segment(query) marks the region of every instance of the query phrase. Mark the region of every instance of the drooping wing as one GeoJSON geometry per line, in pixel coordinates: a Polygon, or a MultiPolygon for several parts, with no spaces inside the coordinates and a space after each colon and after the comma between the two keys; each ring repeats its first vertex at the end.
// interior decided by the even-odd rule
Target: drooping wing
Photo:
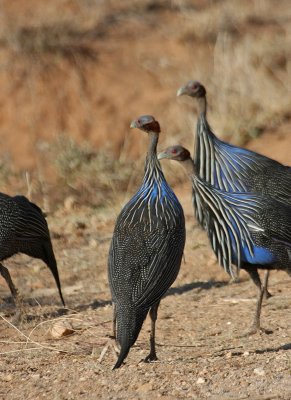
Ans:
{"type": "Polygon", "coordinates": [[[263,212],[261,217],[265,227],[266,234],[273,239],[281,242],[286,244],[287,246],[291,246],[291,207],[289,204],[285,204],[272,198],[266,197],[265,200],[263,212]]]}
{"type": "Polygon", "coordinates": [[[254,244],[252,236],[252,231],[264,231],[257,218],[262,206],[262,196],[246,193],[232,193],[224,192],[214,188],[197,178],[193,180],[193,188],[200,195],[203,206],[209,214],[207,221],[207,231],[213,249],[217,257],[219,262],[223,267],[232,277],[236,277],[237,271],[233,266],[234,263],[239,269],[243,260],[243,252],[246,251],[251,255],[253,254],[253,248],[254,244]]]}
{"type": "Polygon", "coordinates": [[[38,206],[31,202],[24,196],[16,196],[12,198],[12,200],[18,210],[18,216],[14,226],[16,236],[18,240],[22,240],[45,239],[49,239],[49,235],[48,226],[45,218],[41,210],[38,206]]]}
{"type": "Polygon", "coordinates": [[[291,204],[291,168],[284,166],[278,162],[255,152],[226,143],[218,139],[212,131],[207,121],[203,116],[198,119],[195,152],[195,163],[200,178],[217,188],[229,192],[245,192],[250,191],[270,195],[277,199],[291,204]]]}
{"type": "Polygon", "coordinates": [[[184,247],[185,237],[185,233],[183,228],[172,230],[162,231],[157,229],[148,234],[141,230],[139,225],[134,228],[131,228],[130,232],[115,232],[112,242],[109,261],[109,277],[113,298],[127,300],[138,307],[147,309],[157,302],[175,280],[179,270],[184,247]]]}

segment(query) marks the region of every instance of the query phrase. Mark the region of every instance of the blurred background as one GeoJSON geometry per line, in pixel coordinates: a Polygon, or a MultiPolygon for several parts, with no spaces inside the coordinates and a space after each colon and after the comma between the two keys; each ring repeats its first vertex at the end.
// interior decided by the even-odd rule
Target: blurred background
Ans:
{"type": "MultiPolygon", "coordinates": [[[[290,75],[291,59],[291,9],[289,0],[52,0],[2,0],[0,11],[0,135],[1,140],[0,173],[1,190],[12,194],[22,191],[47,209],[51,209],[68,198],[100,208],[114,203],[120,196],[126,197],[141,179],[147,140],[145,135],[129,129],[130,121],[141,114],[152,114],[161,122],[162,131],[159,147],[180,143],[192,150],[196,120],[195,105],[189,98],[176,98],[177,88],[191,79],[199,80],[207,87],[209,106],[209,120],[214,130],[221,138],[236,144],[244,145],[258,136],[269,132],[259,150],[273,148],[272,134],[283,126],[290,126],[291,110],[290,75]]],[[[185,179],[181,170],[171,165],[164,165],[172,185],[185,179]]]]}

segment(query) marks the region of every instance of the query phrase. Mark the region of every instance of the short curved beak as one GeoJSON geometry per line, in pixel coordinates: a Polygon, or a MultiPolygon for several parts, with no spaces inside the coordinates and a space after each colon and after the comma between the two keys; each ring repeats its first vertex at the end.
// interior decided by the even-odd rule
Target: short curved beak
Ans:
{"type": "Polygon", "coordinates": [[[168,158],[167,153],[165,152],[160,152],[158,155],[158,160],[162,160],[163,159],[168,158]]]}
{"type": "Polygon", "coordinates": [[[177,97],[184,95],[188,94],[187,93],[187,88],[184,86],[183,86],[179,88],[177,92],[177,97]]]}
{"type": "Polygon", "coordinates": [[[136,119],[135,121],[134,119],[132,122],[131,120],[130,128],[138,128],[137,123],[136,119]]]}

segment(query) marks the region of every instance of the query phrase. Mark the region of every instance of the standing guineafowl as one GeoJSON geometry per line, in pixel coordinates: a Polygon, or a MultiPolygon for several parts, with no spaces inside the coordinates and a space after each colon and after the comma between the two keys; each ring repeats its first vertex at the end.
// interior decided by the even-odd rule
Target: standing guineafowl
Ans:
{"type": "MultiPolygon", "coordinates": [[[[232,277],[236,276],[237,271],[233,268],[234,264],[238,269],[243,268],[249,273],[257,273],[258,269],[272,270],[273,269],[284,270],[291,276],[291,206],[265,195],[246,192],[229,192],[217,189],[199,177],[198,170],[192,160],[189,151],[181,146],[171,146],[159,155],[158,159],[167,159],[179,161],[183,164],[192,182],[192,187],[205,213],[207,231],[210,242],[219,262],[232,277]]],[[[260,327],[260,315],[264,288],[264,284],[259,294],[254,321],[250,333],[255,333],[260,327]]]]}
{"type": "MultiPolygon", "coordinates": [[[[291,206],[291,168],[260,154],[246,149],[231,145],[217,138],[211,129],[207,119],[207,106],[206,89],[200,82],[194,81],[189,81],[186,85],[181,87],[177,92],[177,96],[187,95],[193,98],[197,101],[198,109],[198,118],[196,130],[194,154],[194,160],[197,172],[200,178],[217,188],[227,192],[248,192],[257,193],[270,196],[291,206]]],[[[205,218],[204,211],[199,199],[199,195],[193,192],[193,203],[197,220],[205,228],[205,218]]],[[[261,285],[261,281],[257,272],[253,271],[249,274],[260,291],[261,285]]],[[[266,287],[266,296],[270,296],[266,287]]]]}
{"type": "MultiPolygon", "coordinates": [[[[18,253],[23,253],[32,257],[43,260],[51,271],[54,277],[62,303],[65,305],[61,290],[61,286],[56,261],[53,250],[47,223],[45,218],[40,208],[23,196],[19,196],[11,197],[0,192],[0,262],[18,253]]],[[[0,263],[0,272],[6,281],[9,287],[15,303],[18,309],[18,319],[21,318],[21,305],[18,296],[18,292],[13,283],[8,269],[0,263]]]]}
{"type": "Polygon", "coordinates": [[[178,200],[166,181],[157,158],[156,149],[160,131],[159,123],[151,116],[142,116],[131,123],[131,128],[137,128],[148,133],[150,142],[146,159],[144,179],[140,188],[129,202],[125,205],[117,219],[113,235],[109,256],[109,281],[112,295],[112,299],[116,309],[117,333],[117,340],[120,346],[120,353],[114,368],[120,367],[137,338],[149,311],[152,324],[150,342],[150,352],[145,361],[156,360],[155,339],[155,324],[158,309],[161,298],[176,279],[180,267],[185,241],[185,224],[183,210],[178,200]]]}

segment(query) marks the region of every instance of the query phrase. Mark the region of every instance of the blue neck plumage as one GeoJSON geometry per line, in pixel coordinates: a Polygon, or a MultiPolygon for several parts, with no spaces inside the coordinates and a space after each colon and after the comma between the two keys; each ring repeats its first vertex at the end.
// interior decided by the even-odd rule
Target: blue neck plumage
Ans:
{"type": "Polygon", "coordinates": [[[183,210],[178,200],[166,181],[156,154],[157,137],[152,137],[145,165],[145,172],[142,184],[139,189],[125,207],[125,211],[126,215],[124,219],[124,224],[134,225],[143,222],[144,229],[156,229],[158,225],[161,229],[168,228],[178,223],[184,224],[183,210]]]}
{"type": "Polygon", "coordinates": [[[157,203],[164,204],[165,202],[172,203],[176,207],[180,207],[180,204],[178,200],[172,190],[167,183],[165,178],[159,161],[157,157],[157,151],[158,135],[154,133],[150,133],[150,143],[145,165],[145,172],[142,184],[137,194],[145,200],[147,200],[151,203],[157,203]]]}
{"type": "Polygon", "coordinates": [[[171,188],[168,185],[166,181],[159,161],[158,161],[156,153],[152,154],[149,153],[146,161],[145,168],[145,172],[141,188],[146,196],[150,199],[151,203],[152,202],[157,200],[162,201],[163,197],[169,195],[169,192],[172,192],[171,188]]]}

